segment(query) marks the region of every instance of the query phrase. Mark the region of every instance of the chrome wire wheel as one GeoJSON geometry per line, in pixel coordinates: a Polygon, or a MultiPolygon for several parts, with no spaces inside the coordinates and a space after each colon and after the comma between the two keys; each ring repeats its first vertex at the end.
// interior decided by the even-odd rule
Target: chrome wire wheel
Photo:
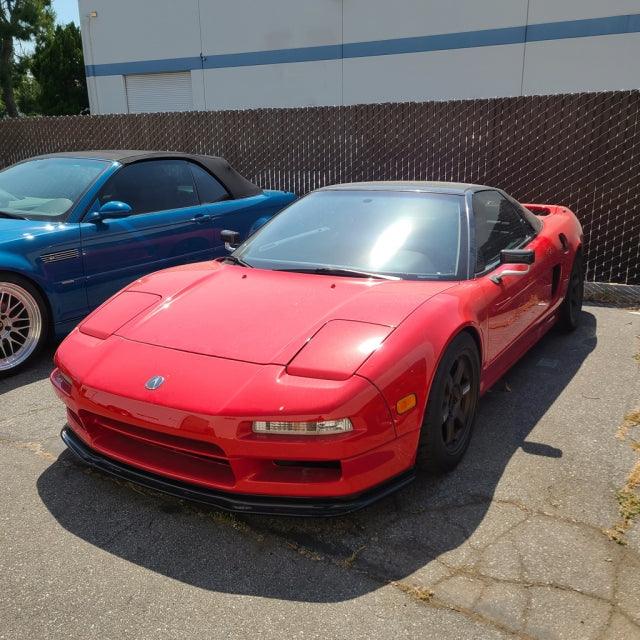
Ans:
{"type": "Polygon", "coordinates": [[[442,441],[447,452],[454,455],[466,444],[467,436],[472,424],[476,401],[474,388],[472,384],[473,376],[473,370],[471,362],[466,354],[461,354],[454,361],[444,381],[444,390],[442,398],[442,441]]]}
{"type": "Polygon", "coordinates": [[[41,338],[43,329],[43,320],[41,310],[36,300],[28,291],[16,284],[9,282],[0,282],[0,372],[8,371],[17,367],[27,360],[37,348],[41,338]]]}

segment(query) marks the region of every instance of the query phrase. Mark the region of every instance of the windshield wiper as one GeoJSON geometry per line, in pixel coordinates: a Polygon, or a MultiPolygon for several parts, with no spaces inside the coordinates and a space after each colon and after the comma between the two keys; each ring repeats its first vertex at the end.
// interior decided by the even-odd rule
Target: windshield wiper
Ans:
{"type": "Polygon", "coordinates": [[[353,277],[372,278],[390,280],[400,280],[399,277],[348,268],[338,267],[320,267],[308,268],[303,267],[299,268],[278,269],[278,271],[293,272],[326,275],[331,275],[349,277],[353,277]]]}
{"type": "Polygon", "coordinates": [[[253,265],[250,264],[241,259],[236,256],[232,255],[220,257],[215,260],[216,261],[223,262],[228,261],[234,264],[242,266],[249,268],[253,268],[253,265]]]}
{"type": "Polygon", "coordinates": [[[13,219],[19,219],[26,220],[27,218],[18,214],[13,213],[5,211],[0,211],[0,217],[3,217],[13,219]]]}

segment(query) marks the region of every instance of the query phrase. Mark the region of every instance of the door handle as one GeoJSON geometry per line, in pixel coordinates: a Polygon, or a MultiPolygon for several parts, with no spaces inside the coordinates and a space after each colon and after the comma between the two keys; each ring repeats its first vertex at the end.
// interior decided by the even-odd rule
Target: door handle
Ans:
{"type": "Polygon", "coordinates": [[[209,215],[201,214],[197,214],[189,221],[194,222],[199,224],[203,224],[209,221],[210,221],[211,217],[209,215]]]}
{"type": "Polygon", "coordinates": [[[526,265],[526,269],[522,270],[506,269],[497,274],[490,276],[490,280],[496,284],[501,284],[502,280],[505,276],[520,276],[527,275],[530,271],[530,265],[526,265]]]}

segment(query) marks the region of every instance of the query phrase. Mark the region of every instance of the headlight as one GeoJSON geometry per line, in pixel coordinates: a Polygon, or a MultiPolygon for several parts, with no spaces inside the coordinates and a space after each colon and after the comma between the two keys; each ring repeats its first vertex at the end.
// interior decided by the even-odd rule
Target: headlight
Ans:
{"type": "Polygon", "coordinates": [[[51,381],[54,385],[57,388],[66,395],[71,396],[73,386],[73,382],[70,377],[63,373],[59,368],[55,368],[50,377],[51,381]]]}
{"type": "Polygon", "coordinates": [[[291,435],[323,435],[338,434],[352,431],[353,427],[351,421],[347,418],[323,421],[303,422],[263,421],[257,421],[253,422],[253,431],[257,433],[286,434],[291,435]]]}

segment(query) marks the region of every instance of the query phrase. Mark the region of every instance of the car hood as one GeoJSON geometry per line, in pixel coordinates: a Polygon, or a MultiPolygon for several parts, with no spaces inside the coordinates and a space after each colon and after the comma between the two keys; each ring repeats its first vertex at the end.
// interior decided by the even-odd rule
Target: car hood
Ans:
{"type": "Polygon", "coordinates": [[[4,218],[0,217],[0,243],[11,242],[25,238],[31,239],[44,234],[48,234],[59,229],[61,230],[69,226],[64,223],[55,222],[51,223],[44,221],[36,221],[4,218]]]}
{"type": "MultiPolygon", "coordinates": [[[[325,331],[324,340],[359,339],[383,339],[417,307],[433,296],[455,285],[451,282],[425,282],[377,280],[279,272],[241,267],[214,262],[188,266],[156,273],[138,281],[125,292],[153,294],[162,298],[147,298],[136,317],[122,325],[114,332],[129,340],[190,352],[259,364],[287,364],[306,343],[328,323],[334,321],[331,331],[325,331]],[[388,329],[376,331],[376,325],[388,329]]],[[[99,314],[108,312],[108,304],[99,314]]]]}

